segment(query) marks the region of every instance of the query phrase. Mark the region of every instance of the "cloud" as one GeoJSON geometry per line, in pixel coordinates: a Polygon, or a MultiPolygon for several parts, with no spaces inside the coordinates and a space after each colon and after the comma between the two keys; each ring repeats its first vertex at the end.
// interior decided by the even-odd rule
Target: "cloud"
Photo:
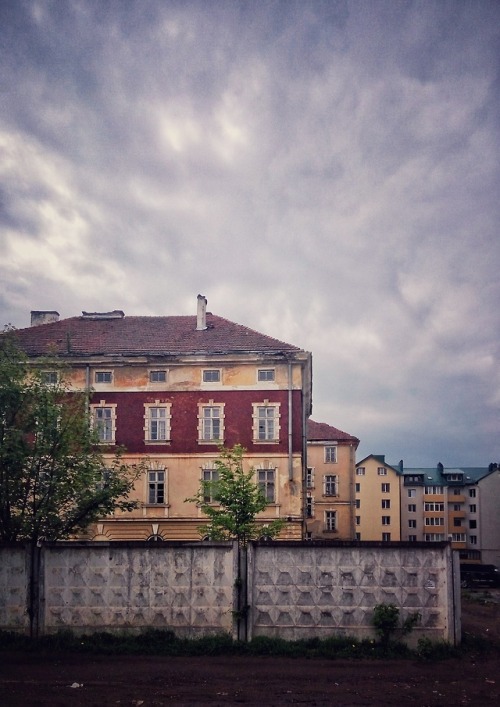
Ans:
{"type": "Polygon", "coordinates": [[[498,57],[500,11],[496,2],[451,6],[446,3],[342,2],[97,2],[76,0],[66,3],[29,2],[3,3],[0,9],[5,94],[0,111],[0,305],[4,321],[27,326],[30,309],[58,309],[64,317],[86,310],[124,309],[128,314],[194,314],[196,293],[207,295],[209,310],[314,352],[314,416],[362,438],[361,452],[407,458],[409,464],[486,464],[498,455],[500,386],[499,369],[498,126],[498,57]]]}

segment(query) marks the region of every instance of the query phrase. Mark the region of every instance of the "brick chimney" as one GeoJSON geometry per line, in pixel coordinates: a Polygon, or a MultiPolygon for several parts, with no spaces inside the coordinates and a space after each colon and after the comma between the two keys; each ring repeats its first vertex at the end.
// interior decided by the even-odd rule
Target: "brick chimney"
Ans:
{"type": "Polygon", "coordinates": [[[197,323],[196,330],[207,330],[206,319],[206,313],[207,299],[202,295],[198,294],[197,299],[197,323]]]}
{"type": "Polygon", "coordinates": [[[59,321],[59,313],[56,311],[31,311],[31,327],[40,325],[47,324],[59,321]]]}

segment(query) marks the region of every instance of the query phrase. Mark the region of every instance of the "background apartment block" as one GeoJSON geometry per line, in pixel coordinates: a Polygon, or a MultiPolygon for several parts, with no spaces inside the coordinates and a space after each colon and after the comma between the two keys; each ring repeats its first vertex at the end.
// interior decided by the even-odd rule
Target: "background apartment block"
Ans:
{"type": "Polygon", "coordinates": [[[350,540],[355,538],[354,519],[354,481],[355,453],[359,443],[359,439],[328,424],[307,420],[307,472],[304,491],[305,507],[305,539],[327,539],[350,540]]]}
{"type": "Polygon", "coordinates": [[[355,538],[362,541],[397,541],[401,540],[400,529],[400,483],[402,474],[399,469],[386,463],[384,455],[370,455],[356,464],[355,479],[355,538]]]}
{"type": "Polygon", "coordinates": [[[436,468],[401,468],[403,479],[401,487],[401,539],[412,541],[451,541],[452,548],[460,552],[460,560],[500,564],[500,521],[498,512],[500,493],[500,473],[495,464],[488,468],[445,468],[439,463],[436,468]]]}
{"type": "Polygon", "coordinates": [[[84,314],[60,321],[57,312],[32,312],[32,327],[17,331],[19,343],[35,365],[43,368],[49,381],[58,372],[46,369],[49,353],[65,363],[73,390],[87,390],[92,423],[98,434],[104,458],[111,460],[116,448],[123,447],[127,464],[146,460],[147,470],[134,489],[140,508],[130,513],[117,512],[90,529],[89,538],[106,540],[117,539],[199,539],[199,526],[205,521],[198,506],[183,499],[194,496],[202,479],[215,479],[219,446],[231,447],[240,443],[246,450],[245,467],[255,466],[257,479],[269,501],[260,519],[264,523],[280,516],[288,521],[281,537],[300,540],[303,530],[302,489],[306,471],[306,422],[311,410],[311,356],[308,352],[207,312],[205,298],[199,295],[195,316],[126,317],[122,311],[84,314]]]}

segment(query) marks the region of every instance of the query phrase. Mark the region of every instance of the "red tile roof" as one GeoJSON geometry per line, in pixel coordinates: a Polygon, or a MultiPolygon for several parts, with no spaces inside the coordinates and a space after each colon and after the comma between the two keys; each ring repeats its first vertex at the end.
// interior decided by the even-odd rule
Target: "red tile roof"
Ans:
{"type": "Polygon", "coordinates": [[[307,441],[327,441],[350,442],[354,443],[357,447],[359,443],[359,439],[351,435],[325,423],[319,423],[309,419],[307,422],[307,441]]]}
{"type": "Polygon", "coordinates": [[[232,352],[279,353],[300,352],[301,349],[207,312],[206,317],[207,329],[197,331],[197,316],[113,316],[101,318],[90,315],[71,318],[18,330],[17,334],[20,346],[29,356],[58,355],[82,356],[101,355],[159,355],[197,353],[223,354],[232,352]]]}

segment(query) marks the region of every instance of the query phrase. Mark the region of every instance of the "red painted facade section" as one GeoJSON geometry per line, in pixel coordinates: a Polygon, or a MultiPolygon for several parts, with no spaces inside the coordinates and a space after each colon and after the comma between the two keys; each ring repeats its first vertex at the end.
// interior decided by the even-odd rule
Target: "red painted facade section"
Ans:
{"type": "MultiPolygon", "coordinates": [[[[172,454],[185,454],[208,453],[218,448],[216,444],[198,444],[198,404],[208,404],[211,399],[214,404],[224,404],[224,445],[229,448],[239,443],[250,452],[262,453],[270,452],[286,454],[288,450],[288,390],[270,391],[225,391],[219,390],[199,391],[176,392],[97,392],[93,394],[91,402],[98,405],[102,400],[107,404],[116,404],[116,445],[124,447],[129,453],[172,454]],[[154,404],[155,400],[161,403],[171,403],[171,438],[169,444],[145,444],[144,424],[145,404],[154,404]],[[280,430],[278,443],[257,444],[253,442],[253,404],[262,404],[265,400],[274,403],[280,403],[279,417],[280,430]]],[[[293,423],[292,442],[293,453],[301,454],[302,450],[302,392],[295,389],[292,393],[292,419],[293,423]]]]}

